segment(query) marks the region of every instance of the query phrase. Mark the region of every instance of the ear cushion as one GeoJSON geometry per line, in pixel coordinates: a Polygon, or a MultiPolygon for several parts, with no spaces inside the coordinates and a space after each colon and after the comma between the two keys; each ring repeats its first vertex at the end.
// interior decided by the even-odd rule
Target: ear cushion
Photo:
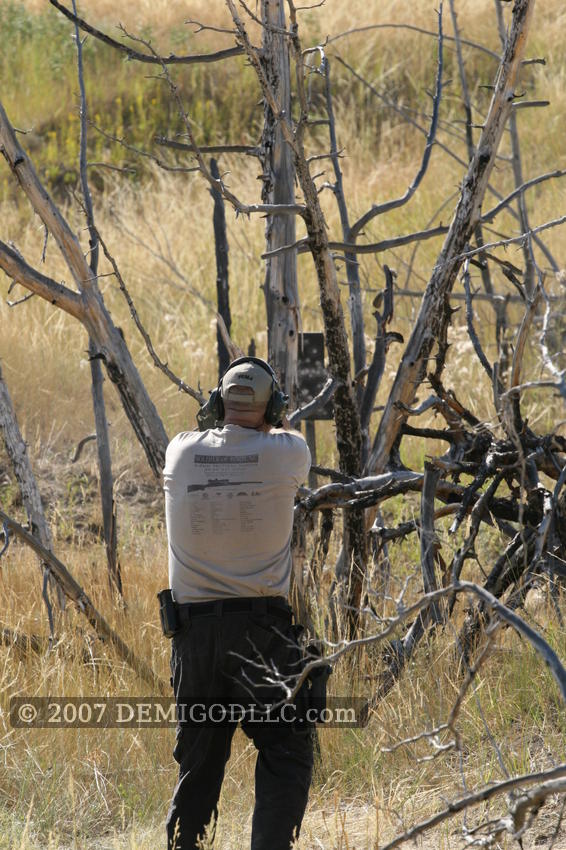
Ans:
{"type": "Polygon", "coordinates": [[[217,420],[223,420],[225,413],[223,401],[220,387],[221,385],[217,389],[212,392],[210,400],[217,414],[217,420]]]}
{"type": "Polygon", "coordinates": [[[224,416],[224,407],[219,389],[216,389],[211,392],[209,400],[197,412],[196,416],[199,428],[202,431],[210,429],[215,427],[218,420],[223,420],[224,416]]]}
{"type": "Polygon", "coordinates": [[[271,398],[267,406],[264,418],[267,423],[274,425],[278,425],[281,421],[288,407],[288,396],[283,393],[278,389],[274,389],[272,393],[271,398]]]}

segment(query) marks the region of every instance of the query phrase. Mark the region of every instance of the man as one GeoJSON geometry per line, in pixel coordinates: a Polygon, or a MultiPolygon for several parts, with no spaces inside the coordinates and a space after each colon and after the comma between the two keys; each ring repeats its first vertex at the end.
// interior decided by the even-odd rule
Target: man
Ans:
{"type": "MultiPolygon", "coordinates": [[[[265,663],[280,675],[296,674],[300,660],[286,597],[289,589],[294,495],[310,468],[310,452],[301,434],[291,430],[284,414],[283,396],[270,366],[257,358],[241,358],[230,364],[209,404],[220,424],[202,431],[179,433],[168,446],[164,474],[169,555],[169,579],[182,627],[173,638],[171,667],[174,692],[181,715],[191,706],[258,704],[258,716],[247,713],[241,726],[258,751],[255,775],[256,800],[252,824],[252,850],[288,850],[300,827],[308,797],[313,761],[311,732],[301,727],[260,721],[261,709],[284,698],[282,688],[266,683],[265,663]],[[283,414],[283,428],[273,425],[283,414]]],[[[193,850],[208,823],[216,818],[217,804],[236,724],[179,723],[174,755],[181,768],[167,819],[168,850],[193,850]]]]}

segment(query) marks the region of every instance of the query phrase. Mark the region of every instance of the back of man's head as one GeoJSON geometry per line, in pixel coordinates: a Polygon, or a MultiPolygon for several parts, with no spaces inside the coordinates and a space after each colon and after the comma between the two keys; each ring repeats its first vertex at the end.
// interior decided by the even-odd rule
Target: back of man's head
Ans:
{"type": "Polygon", "coordinates": [[[221,380],[221,393],[225,411],[225,422],[243,425],[245,427],[257,427],[263,423],[265,411],[273,393],[273,378],[267,368],[256,362],[246,360],[229,367],[221,380]]]}

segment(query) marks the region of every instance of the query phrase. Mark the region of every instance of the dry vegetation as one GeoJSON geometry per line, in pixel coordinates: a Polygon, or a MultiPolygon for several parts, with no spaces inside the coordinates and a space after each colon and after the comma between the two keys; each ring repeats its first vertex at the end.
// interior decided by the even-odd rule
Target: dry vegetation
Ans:
{"type": "MultiPolygon", "coordinates": [[[[480,787],[512,770],[523,773],[565,760],[566,725],[556,686],[529,648],[511,633],[502,633],[460,717],[465,764],[450,753],[418,762],[432,751],[422,743],[387,754],[382,749],[445,718],[460,685],[451,634],[420,650],[415,663],[379,707],[366,730],[321,730],[321,753],[300,847],[377,848],[403,825],[422,818],[462,791],[462,769],[469,788],[480,787]]],[[[120,611],[107,591],[92,442],[77,463],[70,462],[78,441],[93,430],[86,336],[70,318],[36,298],[14,309],[6,305],[8,282],[0,280],[0,359],[46,504],[58,554],[135,651],[167,677],[169,643],[159,633],[155,592],[166,583],[166,552],[159,485],[153,481],[112,388],[107,390],[119,516],[119,545],[128,611],[120,611]]],[[[58,623],[56,647],[47,655],[25,655],[12,646],[0,646],[0,849],[62,847],[151,849],[165,841],[162,824],[175,778],[171,730],[13,730],[7,720],[10,695],[145,694],[144,687],[90,633],[80,616],[71,610],[58,623]]],[[[157,351],[176,373],[205,389],[215,384],[215,274],[210,194],[199,176],[173,176],[151,167],[140,181],[100,170],[95,218],[125,277],[157,351]]],[[[333,62],[339,90],[337,105],[347,197],[353,214],[404,192],[417,167],[424,138],[356,86],[350,96],[346,72],[333,62]]],[[[525,83],[534,96],[551,100],[550,108],[520,113],[525,175],[565,167],[566,103],[562,38],[565,13],[559,0],[538,4],[528,56],[546,56],[547,66],[530,65],[525,83]]],[[[339,53],[375,83],[425,111],[434,76],[435,46],[432,38],[403,30],[375,30],[333,42],[328,54],[339,53]]],[[[244,348],[253,336],[262,355],[266,349],[262,275],[263,221],[228,215],[233,338],[244,348]]],[[[47,635],[39,572],[33,555],[15,543],[0,565],[1,624],[31,634],[47,635]]],[[[402,21],[435,29],[434,3],[424,0],[410,4],[328,0],[325,6],[306,15],[306,41],[358,25],[402,21]]],[[[368,241],[450,220],[452,203],[439,215],[439,204],[458,187],[463,169],[436,150],[423,185],[411,205],[368,227],[368,241]]],[[[194,424],[195,403],[182,396],[152,365],[112,276],[100,280],[104,296],[124,334],[170,435],[194,424]]],[[[240,848],[250,827],[254,750],[242,736],[237,738],[221,801],[219,848],[240,848]]],[[[165,0],[120,3],[120,19],[130,31],[149,30],[164,50],[180,43],[178,24],[188,17],[224,24],[223,3],[190,2],[182,12],[165,0]]],[[[75,111],[72,51],[61,79],[65,97],[51,84],[23,99],[14,79],[5,87],[6,109],[16,125],[28,127],[66,120],[68,138],[77,125],[63,117],[75,111]]],[[[473,358],[466,332],[456,315],[446,385],[458,383],[463,399],[481,418],[493,418],[487,379],[473,358]]],[[[5,167],[0,175],[2,239],[14,242],[31,263],[38,263],[44,239],[40,223],[9,186],[5,167]]],[[[361,260],[369,350],[373,345],[372,293],[382,288],[382,262],[397,269],[403,287],[414,250],[409,248],[361,260]]],[[[460,24],[467,37],[498,48],[492,3],[485,0],[458,3],[460,24]]],[[[334,672],[332,692],[370,691],[382,661],[370,652],[354,670],[346,660],[334,672]]],[[[562,214],[563,184],[555,180],[526,196],[533,225],[562,214]]],[[[323,329],[311,260],[302,256],[299,275],[304,330],[323,329]]],[[[244,200],[257,198],[256,163],[227,156],[220,162],[244,200]]],[[[542,628],[561,657],[566,658],[566,641],[543,597],[533,597],[526,617],[542,628]]],[[[441,242],[428,242],[417,249],[410,289],[423,289],[441,242]]],[[[410,540],[392,549],[395,579],[400,583],[418,564],[418,544],[410,540]]],[[[0,501],[6,511],[19,516],[20,500],[5,457],[0,452],[0,501]]],[[[557,821],[557,808],[550,802],[524,847],[547,846],[557,821]]],[[[548,395],[531,395],[529,421],[556,425],[564,411],[548,404],[548,395]]],[[[116,23],[116,2],[93,0],[82,4],[84,16],[107,28],[116,23]]],[[[389,526],[418,512],[418,502],[410,497],[388,503],[385,518],[389,526]]],[[[398,298],[394,328],[407,337],[418,301],[398,298]]],[[[323,423],[318,430],[319,462],[335,464],[331,425],[323,423]]],[[[456,823],[452,822],[423,843],[423,848],[454,848],[456,823]]],[[[448,88],[441,114],[452,130],[460,131],[458,99],[448,88]]],[[[482,340],[489,356],[494,344],[492,312],[478,307],[482,340]]],[[[480,84],[496,66],[467,48],[466,57],[480,84]]],[[[54,243],[48,242],[45,267],[56,280],[67,276],[54,243]]],[[[69,187],[60,195],[77,232],[85,226],[69,187]]],[[[411,439],[406,442],[415,469],[435,447],[411,439]]],[[[204,49],[229,38],[205,33],[190,40],[190,49],[204,49]]],[[[143,71],[127,65],[121,85],[131,85],[141,92],[143,71]]],[[[478,553],[481,564],[493,561],[495,541],[484,538],[478,553]]],[[[552,231],[546,241],[563,262],[563,231],[552,231]]],[[[30,78],[40,79],[43,58],[34,55],[30,39],[30,78]]],[[[325,206],[332,231],[339,234],[339,219],[329,197],[325,206]]],[[[46,0],[25,0],[24,9],[46,16],[46,0]]],[[[394,352],[378,404],[382,403],[396,365],[394,352]]],[[[331,558],[322,577],[321,602],[332,578],[331,558]]],[[[110,82],[87,78],[95,97],[110,82]]],[[[533,374],[539,375],[535,345],[527,356],[533,374]]],[[[480,113],[489,96],[475,89],[480,113]]],[[[548,288],[560,295],[564,280],[558,279],[548,288]]],[[[464,156],[461,138],[449,142],[464,156]]],[[[470,814],[470,826],[486,809],[470,814]]],[[[501,277],[500,291],[512,289],[501,277]]],[[[554,847],[566,848],[563,834],[554,847]]]]}

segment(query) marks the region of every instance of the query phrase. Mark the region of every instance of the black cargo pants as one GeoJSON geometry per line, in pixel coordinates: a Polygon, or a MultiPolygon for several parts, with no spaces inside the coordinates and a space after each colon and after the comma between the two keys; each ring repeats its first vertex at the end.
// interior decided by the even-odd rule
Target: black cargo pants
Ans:
{"type": "Polygon", "coordinates": [[[312,730],[301,725],[261,720],[263,707],[282,701],[283,693],[280,687],[265,683],[264,663],[284,674],[296,673],[300,665],[300,654],[291,620],[291,610],[282,598],[230,600],[220,603],[200,603],[181,607],[182,630],[173,637],[171,663],[173,687],[180,717],[173,756],[181,767],[167,818],[168,850],[193,850],[212,816],[216,817],[218,800],[237,722],[211,724],[209,717],[217,719],[234,712],[233,705],[246,707],[246,715],[241,724],[246,735],[252,739],[258,752],[255,773],[255,805],[252,823],[251,850],[288,850],[293,837],[298,835],[307,801],[313,766],[312,730]]]}

